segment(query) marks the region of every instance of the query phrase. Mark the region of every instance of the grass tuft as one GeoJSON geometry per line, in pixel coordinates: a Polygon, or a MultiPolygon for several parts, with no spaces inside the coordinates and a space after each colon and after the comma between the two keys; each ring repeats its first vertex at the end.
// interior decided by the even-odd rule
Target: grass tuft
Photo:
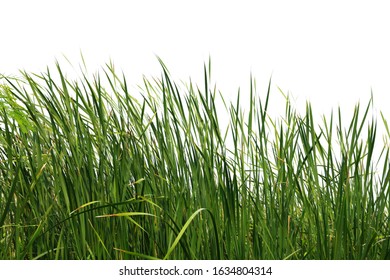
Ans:
{"type": "MultiPolygon", "coordinates": [[[[21,72],[21,78],[0,77],[0,259],[329,259],[390,259],[389,196],[390,165],[388,140],[380,144],[377,137],[378,125],[375,118],[369,119],[373,99],[363,108],[357,105],[351,118],[346,121],[342,116],[342,108],[319,121],[315,119],[311,105],[307,104],[304,114],[296,113],[286,94],[284,116],[276,119],[268,115],[271,98],[271,80],[264,95],[258,95],[254,78],[250,79],[249,105],[245,110],[239,93],[235,102],[227,103],[211,81],[211,62],[204,66],[204,85],[199,87],[191,82],[182,86],[172,80],[169,72],[162,60],[158,59],[161,65],[161,78],[145,79],[139,92],[130,92],[125,75],[116,73],[111,62],[102,72],[91,76],[84,72],[77,81],[68,79],[57,62],[55,69],[39,74],[21,72]],[[229,123],[224,130],[221,122],[229,123]]],[[[388,139],[390,135],[387,120],[381,115],[388,139]]]]}

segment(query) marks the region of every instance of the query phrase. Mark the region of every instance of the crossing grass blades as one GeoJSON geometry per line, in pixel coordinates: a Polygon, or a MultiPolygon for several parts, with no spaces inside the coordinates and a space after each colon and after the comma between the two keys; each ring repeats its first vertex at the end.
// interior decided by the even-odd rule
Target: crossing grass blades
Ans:
{"type": "Polygon", "coordinates": [[[145,78],[138,92],[131,92],[125,76],[116,72],[112,63],[107,64],[101,72],[91,76],[85,72],[76,80],[68,79],[59,64],[41,74],[22,72],[19,78],[0,75],[0,259],[277,259],[390,259],[389,194],[390,188],[389,127],[383,115],[379,122],[387,134],[384,141],[377,135],[377,122],[370,114],[372,99],[363,109],[357,104],[351,119],[342,119],[342,108],[321,119],[314,119],[311,105],[307,104],[305,114],[296,113],[287,94],[278,119],[267,115],[272,99],[271,84],[263,86],[263,93],[257,94],[255,79],[250,79],[249,106],[243,106],[239,93],[235,102],[226,102],[211,81],[209,63],[204,67],[204,85],[176,83],[160,59],[161,78],[145,78]],[[221,123],[221,116],[230,123],[226,128],[221,123]]]}

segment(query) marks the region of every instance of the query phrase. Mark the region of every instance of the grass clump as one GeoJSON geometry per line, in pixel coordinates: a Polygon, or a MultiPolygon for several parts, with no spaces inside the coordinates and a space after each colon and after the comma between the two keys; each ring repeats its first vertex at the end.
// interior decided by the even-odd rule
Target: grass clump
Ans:
{"type": "MultiPolygon", "coordinates": [[[[340,110],[316,123],[309,103],[303,116],[294,111],[286,95],[284,118],[272,119],[267,114],[270,96],[270,84],[264,96],[257,95],[254,79],[250,81],[250,104],[244,113],[239,94],[235,103],[227,103],[210,82],[210,66],[204,68],[204,85],[200,87],[190,83],[182,87],[173,81],[165,65],[160,60],[162,68],[161,78],[145,79],[138,93],[130,93],[125,75],[117,75],[112,64],[108,64],[102,73],[90,77],[84,74],[77,80],[68,80],[57,63],[54,76],[49,69],[40,75],[23,72],[20,79],[2,77],[0,91],[0,259],[390,259],[389,196],[389,143],[379,144],[377,138],[377,122],[368,118],[371,102],[361,111],[359,104],[346,127],[340,110]],[[222,130],[221,118],[230,124],[222,130]],[[382,147],[378,154],[373,151],[378,145],[382,147]],[[223,114],[218,106],[224,103],[223,114]]],[[[388,125],[383,117],[383,122],[389,136],[388,125]]]]}

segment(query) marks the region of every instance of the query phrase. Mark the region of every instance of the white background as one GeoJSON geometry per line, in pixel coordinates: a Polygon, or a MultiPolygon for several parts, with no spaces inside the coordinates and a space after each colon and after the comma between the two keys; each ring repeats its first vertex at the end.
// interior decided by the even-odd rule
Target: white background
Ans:
{"type": "MultiPolygon", "coordinates": [[[[265,94],[268,81],[272,75],[272,93],[279,97],[277,86],[293,96],[298,109],[303,107],[307,99],[313,102],[315,112],[328,114],[340,105],[343,111],[349,112],[357,102],[361,101],[363,105],[367,104],[372,89],[374,97],[374,105],[390,119],[386,106],[390,90],[390,22],[388,1],[332,1],[292,1],[286,0],[252,1],[248,0],[232,1],[198,1],[150,0],[134,1],[114,0],[106,1],[96,0],[92,1],[72,0],[65,1],[43,0],[30,1],[26,0],[0,0],[0,73],[8,75],[17,74],[19,69],[38,72],[45,71],[46,66],[53,67],[56,59],[63,63],[64,54],[76,68],[80,62],[80,50],[86,59],[89,70],[94,72],[112,59],[118,69],[123,70],[133,86],[140,83],[142,75],[155,76],[161,74],[156,55],[160,56],[176,78],[188,81],[189,77],[202,84],[203,64],[211,56],[213,81],[227,98],[235,98],[239,86],[246,95],[251,72],[256,79],[259,94],[265,94]]],[[[284,105],[278,110],[283,114],[284,105]]]]}
{"type": "MultiPolygon", "coordinates": [[[[190,77],[201,84],[203,75],[203,63],[211,57],[213,79],[226,97],[233,99],[239,86],[245,94],[251,72],[256,79],[259,93],[265,94],[268,81],[272,74],[272,93],[278,95],[277,87],[294,95],[297,107],[302,107],[307,99],[312,102],[316,112],[326,114],[340,105],[343,111],[349,111],[360,99],[365,105],[373,91],[375,105],[390,121],[390,112],[387,108],[390,90],[390,21],[388,1],[332,1],[275,0],[263,1],[185,1],[161,0],[123,1],[119,0],[95,1],[69,0],[65,1],[45,0],[0,0],[0,74],[15,75],[21,69],[38,72],[45,71],[46,66],[53,67],[56,59],[64,63],[63,54],[77,67],[80,62],[80,50],[84,54],[90,72],[96,71],[112,58],[117,68],[125,72],[129,81],[135,84],[140,82],[142,75],[159,75],[160,69],[156,55],[161,57],[175,77],[186,81],[190,77]]],[[[280,115],[285,110],[281,104],[280,115]]],[[[294,278],[303,278],[296,274],[294,278]]]]}

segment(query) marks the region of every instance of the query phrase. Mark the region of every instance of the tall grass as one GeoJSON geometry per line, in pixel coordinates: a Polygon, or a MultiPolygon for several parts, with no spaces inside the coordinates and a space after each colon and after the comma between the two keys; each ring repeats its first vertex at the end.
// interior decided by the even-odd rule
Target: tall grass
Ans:
{"type": "MultiPolygon", "coordinates": [[[[286,95],[283,118],[275,119],[269,117],[270,87],[261,95],[257,94],[255,80],[250,80],[250,104],[244,112],[239,94],[233,103],[226,102],[210,80],[210,64],[204,67],[204,85],[198,86],[190,82],[185,86],[175,83],[161,60],[161,78],[145,79],[138,93],[130,92],[125,75],[116,73],[112,64],[108,64],[101,73],[91,76],[84,74],[77,80],[68,80],[60,66],[41,74],[22,73],[20,78],[2,77],[0,89],[0,259],[390,259],[389,197],[390,163],[388,142],[382,143],[377,138],[377,122],[370,118],[371,101],[363,110],[357,105],[349,122],[342,119],[342,108],[319,121],[314,119],[311,105],[307,104],[305,114],[297,114],[286,95]],[[229,123],[227,129],[222,129],[221,119],[229,123]],[[222,113],[218,104],[225,104],[222,113]]],[[[383,125],[390,137],[387,122],[383,117],[383,125]]]]}

